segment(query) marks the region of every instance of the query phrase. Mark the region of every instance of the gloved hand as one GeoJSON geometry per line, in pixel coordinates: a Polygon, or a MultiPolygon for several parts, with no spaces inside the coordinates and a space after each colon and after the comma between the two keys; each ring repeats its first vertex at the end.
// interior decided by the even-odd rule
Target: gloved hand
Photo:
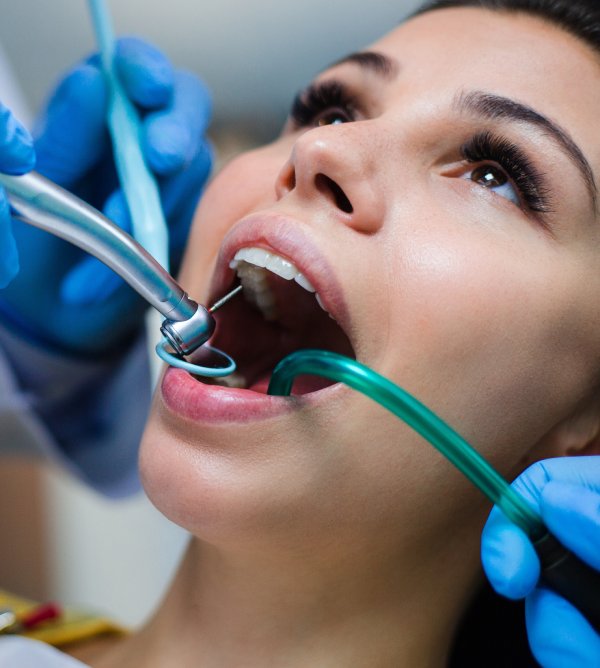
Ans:
{"type": "MultiPolygon", "coordinates": [[[[21,258],[20,274],[7,289],[0,293],[1,307],[6,320],[43,345],[81,353],[104,353],[130,337],[147,305],[118,276],[95,259],[51,235],[24,224],[15,224],[15,235],[21,258]]],[[[147,163],[158,179],[162,204],[169,227],[172,271],[180,258],[196,204],[211,167],[211,151],[204,134],[210,116],[210,97],[201,82],[189,73],[175,70],[158,50],[138,39],[124,38],[117,43],[115,66],[127,92],[143,116],[142,147],[147,163]]],[[[116,176],[109,137],[105,122],[107,91],[96,54],[77,66],[58,85],[34,131],[38,171],[86,200],[128,231],[130,222],[126,204],[116,176]]]]}
{"type": "MultiPolygon", "coordinates": [[[[33,139],[27,130],[17,121],[8,108],[0,104],[0,171],[9,174],[22,174],[32,169],[35,162],[35,156],[33,148],[33,139]]],[[[0,288],[4,288],[16,274],[19,268],[17,251],[12,234],[9,208],[4,191],[0,187],[0,288]]]]}
{"type": "MultiPolygon", "coordinates": [[[[521,529],[510,522],[498,508],[494,507],[484,529],[482,539],[482,562],[488,579],[498,593],[512,599],[526,598],[526,618],[529,641],[533,654],[544,668],[580,668],[590,666],[600,666],[600,637],[576,608],[549,589],[537,586],[540,570],[539,560],[529,540],[521,529]]],[[[594,568],[600,570],[600,456],[585,457],[564,457],[537,462],[517,478],[512,486],[538,510],[549,531],[565,546],[594,568]]]]}

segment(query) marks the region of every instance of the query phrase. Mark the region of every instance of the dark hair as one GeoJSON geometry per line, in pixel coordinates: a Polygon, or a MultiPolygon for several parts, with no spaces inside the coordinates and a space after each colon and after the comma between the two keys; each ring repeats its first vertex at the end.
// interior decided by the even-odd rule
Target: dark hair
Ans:
{"type": "Polygon", "coordinates": [[[478,7],[491,10],[510,12],[523,12],[537,16],[557,25],[581,39],[600,53],[600,0],[431,0],[415,12],[414,16],[441,9],[460,7],[478,7]]]}

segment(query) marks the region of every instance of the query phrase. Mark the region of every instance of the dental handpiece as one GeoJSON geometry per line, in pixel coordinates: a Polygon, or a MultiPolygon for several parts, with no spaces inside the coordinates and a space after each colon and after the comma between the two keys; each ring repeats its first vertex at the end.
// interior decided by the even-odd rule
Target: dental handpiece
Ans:
{"type": "Polygon", "coordinates": [[[14,217],[66,240],[96,257],[119,275],[139,294],[165,317],[161,331],[175,352],[180,356],[189,355],[209,339],[215,328],[215,322],[210,311],[190,298],[164,268],[139,244],[129,235],[94,208],[39,174],[32,172],[22,176],[0,175],[0,185],[6,189],[11,207],[15,213],[14,217]]]}

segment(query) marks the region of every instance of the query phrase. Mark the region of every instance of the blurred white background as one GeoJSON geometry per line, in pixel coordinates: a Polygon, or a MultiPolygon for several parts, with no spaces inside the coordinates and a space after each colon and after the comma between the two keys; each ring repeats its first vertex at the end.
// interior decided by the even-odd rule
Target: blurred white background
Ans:
{"type": "MultiPolygon", "coordinates": [[[[222,0],[211,2],[172,0],[163,3],[144,0],[109,0],[118,35],[135,34],[150,40],[166,52],[177,66],[191,69],[203,77],[213,92],[215,104],[215,126],[232,125],[261,139],[270,138],[284,118],[293,95],[320,69],[348,52],[361,48],[390,29],[419,4],[418,0],[368,0],[344,0],[283,2],[272,0],[222,0]]],[[[0,40],[11,60],[17,76],[32,107],[37,109],[56,76],[93,49],[94,44],[86,2],[82,0],[1,0],[2,18],[0,22],[0,40]]]]}
{"type": "MultiPolygon", "coordinates": [[[[272,138],[282,125],[294,94],[324,66],[380,37],[419,4],[418,0],[369,0],[278,2],[272,0],[201,2],[174,0],[163,3],[140,0],[109,0],[118,35],[134,34],[149,40],[166,52],[176,66],[191,69],[204,78],[214,95],[214,120],[211,133],[217,144],[229,153],[233,144],[243,146],[272,138]]],[[[56,471],[2,463],[0,467],[0,522],[4,544],[0,552],[0,587],[37,597],[51,598],[99,609],[126,623],[135,625],[144,619],[160,597],[187,540],[183,532],[163,519],[141,495],[119,503],[102,499],[56,471]]],[[[95,48],[86,4],[83,0],[1,0],[0,42],[25,97],[25,104],[35,114],[52,85],[63,72],[95,48]]]]}

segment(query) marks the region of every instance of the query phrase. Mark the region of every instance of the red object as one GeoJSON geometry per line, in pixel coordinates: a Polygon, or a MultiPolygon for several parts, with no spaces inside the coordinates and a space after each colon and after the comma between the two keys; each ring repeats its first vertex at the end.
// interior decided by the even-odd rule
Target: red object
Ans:
{"type": "Polygon", "coordinates": [[[38,606],[18,619],[25,629],[30,629],[44,622],[59,618],[62,614],[62,609],[57,603],[50,602],[38,606]]]}

